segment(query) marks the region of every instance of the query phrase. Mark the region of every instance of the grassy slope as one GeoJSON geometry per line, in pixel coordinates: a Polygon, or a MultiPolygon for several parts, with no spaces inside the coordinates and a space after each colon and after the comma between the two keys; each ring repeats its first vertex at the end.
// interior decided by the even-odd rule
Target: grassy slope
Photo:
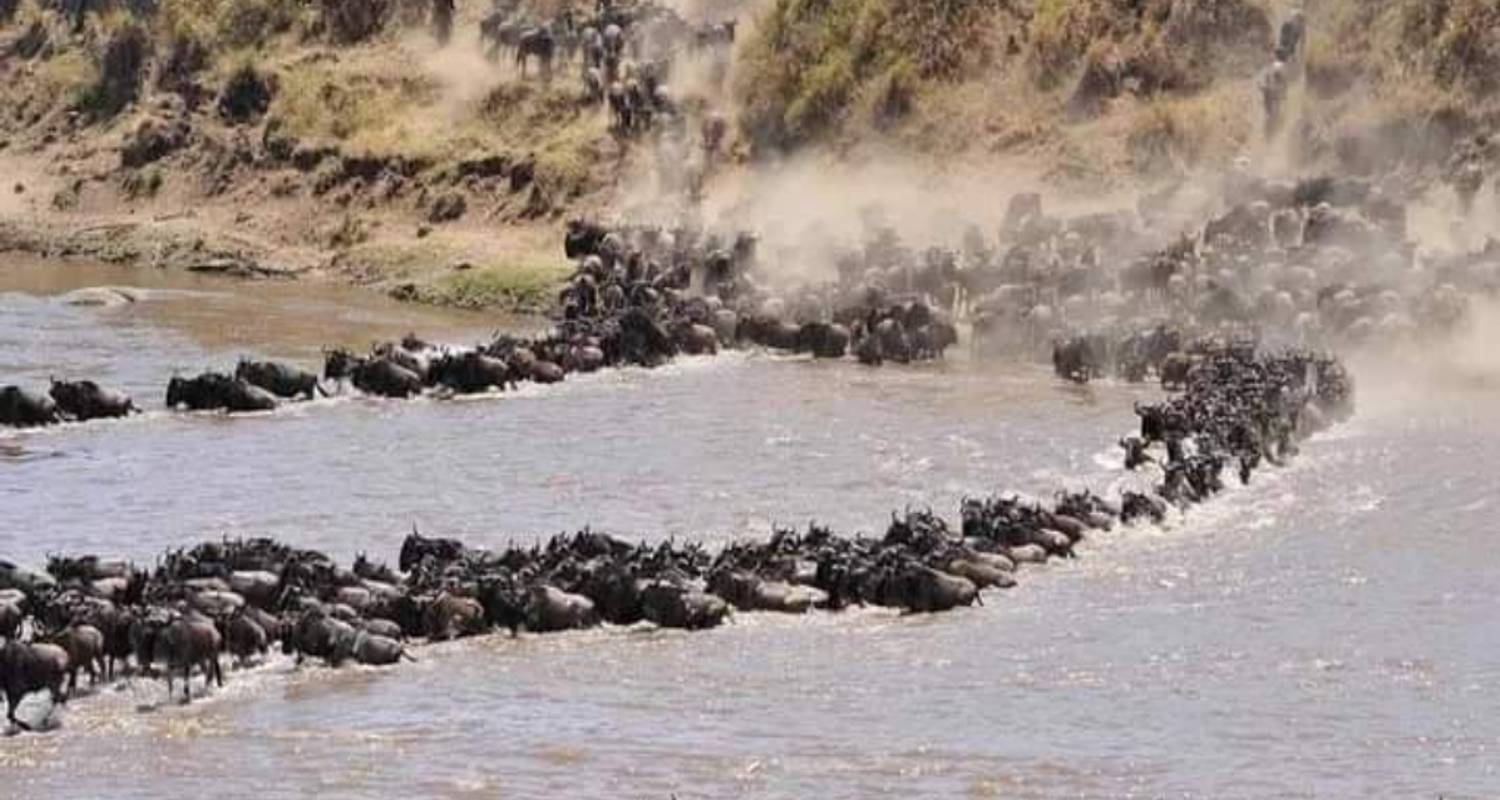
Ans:
{"type": "MultiPolygon", "coordinates": [[[[564,270],[555,239],[563,215],[602,206],[629,171],[633,156],[607,134],[603,112],[579,107],[572,75],[548,87],[516,81],[507,68],[484,62],[471,38],[438,50],[403,6],[384,30],[355,45],[338,35],[309,0],[163,0],[157,15],[138,20],[121,11],[92,17],[78,34],[35,0],[0,0],[0,162],[28,191],[8,198],[5,218],[24,205],[32,218],[80,228],[172,218],[173,246],[112,238],[105,254],[256,250],[268,260],[367,284],[413,299],[471,305],[544,305],[564,270]],[[216,108],[224,87],[248,65],[275,89],[264,114],[232,122],[216,108]],[[121,153],[145,123],[167,128],[180,121],[190,130],[180,148],[143,166],[123,166],[121,153]],[[468,212],[456,222],[428,222],[435,201],[462,196],[468,212]],[[201,248],[196,239],[218,236],[229,243],[201,248]]],[[[753,153],[819,147],[848,152],[869,146],[950,163],[969,155],[1022,161],[1053,181],[1091,186],[1181,175],[1244,155],[1294,168],[1425,169],[1444,160],[1458,138],[1494,127],[1500,66],[1500,5],[1494,0],[1322,0],[1311,5],[1305,88],[1295,91],[1299,120],[1280,142],[1261,142],[1254,74],[1266,61],[1271,30],[1292,0],[762,0],[734,70],[741,140],[753,153]]],[[[474,36],[479,6],[460,8],[459,36],[474,36]]]]}
{"type": "MultiPolygon", "coordinates": [[[[550,87],[517,81],[506,66],[485,62],[472,39],[436,49],[420,24],[400,25],[401,9],[383,31],[356,45],[339,40],[314,5],[292,0],[164,0],[157,15],[138,19],[121,10],[94,17],[75,35],[59,15],[24,0],[8,12],[0,11],[0,140],[8,164],[33,187],[46,187],[50,198],[34,197],[33,213],[84,228],[119,216],[140,225],[145,219],[192,216],[210,237],[227,233],[256,242],[268,259],[290,261],[421,300],[469,305],[542,306],[566,268],[556,244],[557,223],[569,211],[595,203],[614,179],[625,156],[607,133],[602,112],[578,104],[576,80],[560,79],[550,87]],[[217,107],[230,77],[248,67],[273,90],[266,113],[231,122],[217,107]],[[166,128],[185,122],[187,140],[163,158],[127,167],[121,154],[144,124],[166,128]],[[445,195],[463,196],[468,212],[456,222],[429,222],[433,203],[445,195]],[[119,71],[121,41],[135,37],[136,68],[119,71]]],[[[459,30],[472,36],[478,20],[461,17],[459,30]]]]}
{"type": "Polygon", "coordinates": [[[972,153],[1024,156],[1054,178],[1107,182],[1181,174],[1204,164],[1224,165],[1237,156],[1276,157],[1298,168],[1337,167],[1357,171],[1388,167],[1394,160],[1419,169],[1445,157],[1454,139],[1493,127],[1500,68],[1500,7],[1494,0],[1325,0],[1310,4],[1306,94],[1299,123],[1281,143],[1260,142],[1256,72],[1267,63],[1273,28],[1291,6],[1288,0],[770,0],[739,70],[743,126],[760,150],[787,149],[818,140],[842,149],[877,142],[943,158],[972,153]],[[1106,90],[1086,92],[1090,80],[1106,90]]]}

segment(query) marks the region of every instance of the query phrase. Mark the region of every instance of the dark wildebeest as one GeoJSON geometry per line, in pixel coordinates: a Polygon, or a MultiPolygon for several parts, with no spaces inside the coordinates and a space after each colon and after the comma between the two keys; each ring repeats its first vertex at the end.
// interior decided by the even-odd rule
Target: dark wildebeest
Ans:
{"type": "Polygon", "coordinates": [[[57,404],[49,397],[14,386],[6,386],[0,389],[0,425],[23,427],[50,425],[62,421],[57,404]]]}
{"type": "Polygon", "coordinates": [[[288,399],[304,396],[310,399],[318,394],[326,394],[321,387],[315,374],[291,366],[269,361],[254,361],[242,359],[237,365],[235,377],[267,391],[278,397],[288,399]]]}
{"type": "Polygon", "coordinates": [[[228,651],[235,657],[240,665],[248,664],[252,657],[265,655],[269,650],[268,633],[251,617],[246,615],[243,610],[230,619],[225,626],[224,636],[228,651]]]}
{"type": "Polygon", "coordinates": [[[170,380],[166,397],[166,405],[170,408],[186,407],[190,410],[223,410],[229,412],[242,412],[274,410],[278,403],[272,394],[243,380],[216,373],[209,372],[190,379],[174,377],[170,380]]]}
{"type": "Polygon", "coordinates": [[[441,46],[446,46],[451,38],[455,8],[454,0],[433,0],[433,5],[431,19],[434,37],[441,46]]]}
{"type": "Polygon", "coordinates": [[[516,47],[516,63],[520,70],[521,78],[525,78],[528,60],[532,55],[538,59],[541,75],[544,80],[550,79],[556,47],[556,39],[548,25],[541,25],[523,32],[518,39],[516,47]]]}
{"type": "Polygon", "coordinates": [[[191,702],[190,677],[193,666],[201,667],[205,677],[205,687],[211,681],[222,687],[223,683],[222,667],[219,661],[219,654],[224,640],[211,620],[200,615],[181,616],[167,624],[156,638],[154,654],[164,659],[167,664],[166,678],[168,685],[169,697],[173,690],[173,674],[180,668],[184,684],[184,702],[191,702]]]}
{"type": "Polygon", "coordinates": [[[53,380],[49,394],[62,414],[76,421],[84,421],[101,418],[119,418],[138,412],[131,399],[122,393],[104,389],[92,381],[59,381],[53,380]]]}
{"type": "Polygon", "coordinates": [[[0,647],[0,686],[5,692],[7,704],[7,720],[18,728],[31,731],[32,726],[16,718],[16,709],[25,695],[46,689],[54,705],[66,703],[67,696],[62,687],[69,668],[69,657],[63,648],[48,644],[27,644],[11,640],[0,647]]]}
{"type": "Polygon", "coordinates": [[[83,668],[88,672],[91,686],[97,684],[101,672],[105,672],[104,656],[105,642],[103,633],[96,627],[86,624],[73,624],[49,639],[49,643],[61,647],[68,655],[69,694],[75,692],[77,688],[78,671],[83,668]]]}

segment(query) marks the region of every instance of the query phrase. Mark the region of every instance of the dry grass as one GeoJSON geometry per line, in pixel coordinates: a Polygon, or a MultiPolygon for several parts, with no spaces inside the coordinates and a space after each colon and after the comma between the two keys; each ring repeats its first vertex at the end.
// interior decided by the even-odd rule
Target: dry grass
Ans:
{"type": "Polygon", "coordinates": [[[419,113],[437,103],[441,87],[420,73],[371,73],[344,69],[336,62],[308,59],[279,69],[279,88],[268,113],[280,132],[314,146],[337,146],[347,152],[379,156],[434,157],[442,147],[437,134],[440,122],[419,113]]]}
{"type": "Polygon", "coordinates": [[[758,144],[787,148],[842,126],[862,97],[867,114],[857,121],[883,127],[905,111],[918,82],[955,80],[992,57],[993,4],[979,0],[776,0],[757,25],[756,33],[743,51],[737,89],[742,99],[741,124],[758,144]]]}
{"type": "Polygon", "coordinates": [[[1038,138],[1058,132],[1059,117],[1087,64],[1101,77],[1098,100],[1108,101],[1124,93],[1138,97],[1204,91],[1218,75],[1248,76],[1268,49],[1271,22],[1259,0],[1038,0],[1033,4],[971,0],[904,2],[881,0],[778,0],[760,21],[739,69],[743,127],[757,145],[787,148],[814,138],[848,141],[866,137],[872,130],[884,137],[938,147],[1031,146],[1038,138]],[[984,104],[953,102],[984,95],[984,104]]]}
{"type": "Polygon", "coordinates": [[[597,189],[609,171],[605,167],[613,147],[607,132],[607,119],[596,107],[581,106],[573,83],[561,79],[551,88],[498,75],[491,79],[491,89],[468,100],[427,70],[396,53],[381,50],[381,57],[348,57],[318,51],[276,68],[279,89],[267,116],[278,132],[311,146],[333,146],[346,155],[398,158],[429,164],[440,170],[462,160],[498,155],[513,163],[532,163],[536,181],[551,206],[597,189]]]}
{"type": "MultiPolygon", "coordinates": [[[[896,3],[883,0],[776,0],[759,22],[737,74],[743,126],[755,147],[777,150],[819,140],[844,151],[871,142],[941,157],[972,152],[1008,152],[1050,164],[1042,171],[1081,176],[1176,172],[1258,151],[1259,107],[1253,79],[1269,58],[1275,25],[1293,5],[1285,0],[1054,0],[896,3]]],[[[1390,158],[1417,169],[1445,156],[1454,140],[1500,122],[1500,3],[1495,0],[1325,0],[1307,4],[1306,96],[1286,147],[1296,164],[1311,169],[1353,153],[1364,167],[1390,166],[1390,158]]]]}
{"type": "Polygon", "coordinates": [[[1309,11],[1309,38],[1306,61],[1309,89],[1318,101],[1305,107],[1305,124],[1300,145],[1302,159],[1322,159],[1355,171],[1385,170],[1399,165],[1416,170],[1448,158],[1454,141],[1492,126],[1500,114],[1500,4],[1492,0],[1393,0],[1383,3],[1346,2],[1314,4],[1309,11]]]}
{"type": "Polygon", "coordinates": [[[35,82],[35,96],[51,98],[56,105],[72,108],[80,105],[92,87],[98,83],[99,73],[96,63],[88,54],[77,50],[68,50],[39,64],[34,74],[35,82]]]}
{"type": "Polygon", "coordinates": [[[1252,140],[1258,119],[1253,98],[1242,88],[1222,84],[1212,90],[1184,97],[1157,97],[1144,102],[1131,112],[1125,146],[1136,174],[1147,176],[1185,173],[1201,163],[1227,164],[1235,154],[1245,152],[1252,140]]]}

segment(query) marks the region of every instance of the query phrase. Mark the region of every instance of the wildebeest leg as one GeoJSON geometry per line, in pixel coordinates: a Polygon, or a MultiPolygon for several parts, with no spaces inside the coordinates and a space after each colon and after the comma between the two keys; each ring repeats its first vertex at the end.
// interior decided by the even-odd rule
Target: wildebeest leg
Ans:
{"type": "Polygon", "coordinates": [[[50,703],[46,714],[43,718],[44,723],[52,718],[59,706],[67,704],[68,695],[62,692],[60,685],[49,686],[49,697],[50,703]]]}
{"type": "Polygon", "coordinates": [[[222,666],[218,656],[210,656],[209,663],[212,668],[212,672],[215,681],[218,687],[222,688],[224,684],[222,666]]]}
{"type": "Polygon", "coordinates": [[[183,665],[184,678],[183,676],[184,688],[184,703],[191,703],[191,688],[190,684],[191,662],[189,661],[183,665]]]}
{"type": "Polygon", "coordinates": [[[16,715],[16,710],[22,698],[22,697],[14,692],[7,691],[7,720],[18,729],[26,731],[32,730],[31,726],[19,719],[16,715]]]}

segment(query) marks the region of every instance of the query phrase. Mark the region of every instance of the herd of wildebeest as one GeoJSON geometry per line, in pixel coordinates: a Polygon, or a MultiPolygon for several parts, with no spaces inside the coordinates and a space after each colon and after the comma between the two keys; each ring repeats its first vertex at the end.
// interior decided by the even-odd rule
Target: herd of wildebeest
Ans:
{"type": "Polygon", "coordinates": [[[1013,587],[1018,566],[1070,555],[1083,536],[1140,520],[1161,522],[1173,506],[1185,507],[1222,491],[1224,470],[1234,468],[1246,483],[1262,461],[1278,462],[1294,454],[1299,440],[1351,411],[1352,387],[1337,360],[1301,352],[1264,355],[1247,348],[1206,346],[1177,396],[1136,408],[1141,430],[1123,443],[1129,468],[1158,461],[1160,479],[1149,491],[1122,490],[1118,500],[1066,489],[1047,502],[1006,494],[963,501],[957,528],[928,509],[896,512],[883,536],[843,536],[814,523],[805,532],[778,530],[766,541],[741,541],[714,552],[697,543],[635,544],[592,529],[553,537],[542,544],[491,551],[413,531],[403,541],[395,567],[360,557],[344,568],[326,554],[265,539],[224,539],[166,553],[150,570],[92,555],[51,557],[43,572],[0,561],[0,676],[13,726],[30,727],[15,711],[27,693],[47,691],[54,703],[64,702],[84,671],[92,683],[125,674],[165,677],[169,696],[180,678],[184,701],[191,699],[193,673],[222,686],[224,655],[246,663],[263,658],[274,644],[287,654],[339,664],[389,665],[408,657],[412,640],[438,641],[502,630],[539,634],[611,624],[698,630],[719,626],[734,610],[797,613],[868,605],[934,613],[978,603],[982,589],[1013,587]]]}
{"type": "MultiPolygon", "coordinates": [[[[686,122],[682,107],[686,99],[670,87],[674,72],[682,66],[685,55],[706,64],[707,91],[717,95],[727,75],[737,28],[734,18],[693,23],[665,4],[599,2],[591,15],[566,6],[547,19],[521,8],[518,0],[496,0],[490,13],[479,24],[479,40],[484,53],[493,60],[511,60],[524,80],[533,61],[540,81],[551,81],[555,64],[577,67],[585,103],[607,105],[615,133],[628,136],[655,130],[658,122],[665,121],[669,130],[686,122]]],[[[727,130],[721,117],[705,114],[705,147],[716,149],[727,130]]],[[[435,21],[439,40],[447,40],[444,32],[451,24],[452,0],[435,0],[435,21]]]]}
{"type": "MultiPolygon", "coordinates": [[[[324,554],[266,540],[218,540],[167,553],[150,569],[90,556],[52,558],[44,572],[0,562],[0,676],[13,712],[21,696],[44,689],[63,700],[80,670],[108,679],[118,666],[187,683],[196,671],[218,683],[222,654],[253,661],[275,643],[288,653],[339,663],[390,664],[404,658],[413,640],[441,640],[499,629],[535,634],[606,624],[712,629],[736,610],[796,613],[865,604],[928,613],[974,604],[984,589],[1012,586],[1018,566],[1068,556],[1084,535],[1140,520],[1153,521],[1222,491],[1226,473],[1248,483],[1259,467],[1291,457],[1302,439],[1350,412],[1353,389],[1339,361],[1316,350],[1443,331],[1463,322],[1466,296],[1496,292],[1496,248],[1437,261],[1406,246],[1400,206],[1366,184],[1324,179],[1285,185],[1246,180],[1233,188],[1240,202],[1190,236],[1154,246],[1151,197],[1131,215],[1048,216],[1032,194],[1011,201],[997,254],[976,234],[957,251],[912,251],[888,228],[873,224],[864,246],[838,255],[836,280],[796,287],[777,282],[754,236],[719,237],[695,229],[571,223],[563,245],[578,269],[560,292],[555,329],[530,340],[504,334],[473,348],[442,347],[408,337],[363,352],[328,351],[321,376],[284,365],[243,361],[234,372],[172,378],[165,399],[172,408],[253,412],[326,392],[354,391],[388,397],[486,392],[612,367],[661,365],[679,354],[710,354],[729,346],[753,346],[875,365],[939,358],[958,341],[956,319],[972,320],[975,357],[1004,351],[1051,358],[1059,377],[1082,382],[1101,376],[1161,381],[1167,399],[1135,406],[1140,431],[1120,441],[1124,465],[1142,478],[1113,498],[1070,489],[1043,500],[1005,493],[963,502],[956,523],[923,509],[894,513],[884,535],[842,535],[817,525],[711,551],[695,543],[635,544],[591,529],[497,552],[411,532],[393,568],[361,557],[346,569],[324,554]]],[[[87,382],[57,382],[49,398],[8,386],[0,397],[0,421],[25,425],[132,413],[131,401],[87,382]]]]}
{"type": "MultiPolygon", "coordinates": [[[[680,354],[707,355],[725,347],[754,346],[823,358],[854,357],[866,365],[937,359],[959,341],[958,319],[971,323],[970,351],[978,359],[1002,354],[1050,358],[1057,375],[1078,382],[1109,376],[1179,388],[1206,348],[1249,341],[1270,347],[1338,348],[1442,334],[1464,322],[1470,296],[1494,295],[1500,287],[1500,246],[1442,259],[1422,256],[1406,240],[1404,208],[1367,183],[1329,178],[1278,183],[1246,178],[1232,186],[1232,196],[1249,197],[1194,232],[1155,246],[1165,226],[1153,223],[1156,208],[1171,198],[1145,198],[1134,212],[1062,217],[1045,214],[1037,194],[1012,197],[1001,229],[1002,252],[973,229],[961,248],[912,251],[889,226],[871,225],[865,243],[835,254],[836,279],[786,286],[751,234],[721,236],[686,227],[570,222],[563,247],[578,268],[558,296],[558,322],[548,334],[527,340],[506,334],[472,347],[438,346],[413,336],[373,346],[367,353],[328,350],[321,376],[292,365],[244,360],[232,371],[172,377],[164,395],[168,408],[255,412],[346,388],[384,397],[441,396],[502,390],[523,382],[555,383],[572,374],[619,366],[655,367],[680,354]]],[[[27,426],[128,415],[137,409],[129,398],[89,381],[58,381],[47,394],[16,386],[0,387],[0,425],[27,426]]]]}

